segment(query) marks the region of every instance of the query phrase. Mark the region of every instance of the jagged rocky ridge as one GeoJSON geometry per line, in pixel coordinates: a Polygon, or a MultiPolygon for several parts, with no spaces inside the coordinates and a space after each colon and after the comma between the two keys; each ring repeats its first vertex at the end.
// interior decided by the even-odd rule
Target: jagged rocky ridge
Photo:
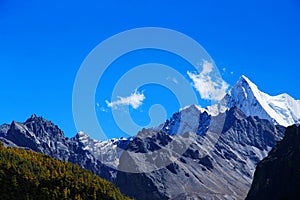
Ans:
{"type": "Polygon", "coordinates": [[[295,125],[287,128],[284,138],[270,151],[269,155],[260,162],[257,166],[255,173],[253,182],[250,190],[247,196],[246,200],[263,200],[268,199],[277,200],[284,199],[295,200],[299,199],[300,195],[300,171],[299,173],[300,165],[300,128],[295,125]]]}
{"type": "MultiPolygon", "coordinates": [[[[0,138],[6,145],[32,149],[62,160],[70,161],[94,172],[102,177],[114,182],[125,194],[141,199],[243,199],[249,190],[256,164],[266,156],[268,152],[283,135],[284,127],[277,125],[279,120],[268,117],[264,106],[256,106],[263,104],[262,99],[255,98],[260,94],[246,77],[242,77],[218,105],[214,105],[205,109],[194,105],[183,109],[157,128],[142,130],[136,137],[127,139],[125,138],[102,141],[93,140],[87,134],[80,132],[70,139],[65,138],[62,131],[52,123],[40,117],[33,116],[24,123],[14,122],[10,125],[5,124],[0,127],[0,138]],[[175,155],[169,147],[174,147],[177,143],[184,144],[179,155],[175,155]],[[144,156],[153,153],[154,157],[166,166],[147,160],[146,156],[144,156]],[[177,140],[177,136],[188,133],[188,143],[177,140]],[[138,172],[145,173],[129,173],[121,172],[115,169],[133,169],[138,172]]],[[[299,121],[299,117],[292,110],[280,112],[289,115],[286,119],[294,119],[285,123],[295,123],[299,121]]],[[[292,105],[297,110],[299,101],[293,99],[286,104],[292,105]]]]}
{"type": "Polygon", "coordinates": [[[102,177],[108,180],[112,180],[113,174],[117,172],[106,165],[103,165],[100,161],[96,159],[94,155],[84,147],[79,139],[80,133],[77,134],[74,138],[70,139],[66,138],[63,133],[61,129],[56,125],[49,121],[41,117],[37,117],[36,115],[32,115],[28,120],[23,123],[13,121],[10,125],[6,124],[0,126],[0,139],[6,146],[17,147],[26,149],[30,149],[34,151],[43,153],[59,160],[71,162],[77,164],[86,169],[88,169],[102,177]]]}

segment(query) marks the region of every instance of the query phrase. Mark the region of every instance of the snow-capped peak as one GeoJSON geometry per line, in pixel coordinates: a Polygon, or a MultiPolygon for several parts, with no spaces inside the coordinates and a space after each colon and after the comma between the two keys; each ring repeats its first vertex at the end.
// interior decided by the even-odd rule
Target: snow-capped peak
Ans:
{"type": "Polygon", "coordinates": [[[245,76],[243,75],[233,87],[229,91],[225,97],[221,101],[219,107],[225,107],[228,109],[237,106],[241,110],[248,116],[257,116],[262,119],[267,119],[274,122],[284,126],[288,126],[294,124],[299,123],[300,119],[300,101],[294,99],[287,94],[282,94],[275,96],[271,96],[259,90],[258,87],[245,76]]]}
{"type": "Polygon", "coordinates": [[[236,90],[234,89],[238,87],[242,87],[246,90],[244,90],[246,97],[249,92],[252,92],[254,96],[258,96],[260,95],[260,91],[257,86],[258,85],[256,85],[245,76],[243,74],[238,81],[233,87],[230,91],[233,92],[231,91],[236,90]]]}
{"type": "Polygon", "coordinates": [[[86,134],[86,133],[82,131],[78,131],[77,133],[73,138],[78,141],[80,141],[91,140],[90,136],[86,134]]]}
{"type": "Polygon", "coordinates": [[[188,132],[192,132],[197,133],[199,124],[200,122],[200,117],[202,113],[207,112],[207,110],[197,105],[193,104],[189,106],[187,106],[179,110],[179,112],[175,113],[171,118],[157,128],[160,130],[161,129],[167,132],[172,135],[178,134],[183,134],[188,132]]]}

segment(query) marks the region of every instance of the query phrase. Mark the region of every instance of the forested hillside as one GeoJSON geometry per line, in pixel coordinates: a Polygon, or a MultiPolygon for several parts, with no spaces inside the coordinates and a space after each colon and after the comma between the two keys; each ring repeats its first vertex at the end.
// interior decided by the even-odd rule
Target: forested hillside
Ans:
{"type": "Polygon", "coordinates": [[[51,158],[48,156],[28,150],[26,150],[15,148],[4,147],[0,141],[0,200],[11,199],[29,199],[31,200],[38,199],[98,199],[117,200],[128,199],[127,197],[123,196],[117,188],[111,183],[95,175],[89,171],[83,169],[76,165],[51,158]]]}

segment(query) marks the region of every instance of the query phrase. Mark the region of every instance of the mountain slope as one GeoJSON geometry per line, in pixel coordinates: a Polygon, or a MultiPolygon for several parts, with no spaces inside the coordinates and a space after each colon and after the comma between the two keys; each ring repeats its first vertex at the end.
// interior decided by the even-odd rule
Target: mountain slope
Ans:
{"type": "MultiPolygon", "coordinates": [[[[178,197],[191,198],[196,195],[203,199],[244,199],[250,187],[256,164],[267,155],[268,151],[282,138],[284,129],[283,127],[274,125],[269,121],[255,117],[247,116],[237,108],[235,107],[225,113],[223,116],[209,117],[210,125],[219,120],[218,117],[225,117],[225,126],[216,133],[217,140],[212,149],[210,149],[211,136],[212,132],[204,128],[208,125],[204,123],[202,127],[200,122],[192,134],[188,137],[193,141],[181,157],[177,159],[170,158],[174,152],[166,151],[159,157],[155,157],[155,159],[164,159],[163,156],[168,155],[169,159],[175,161],[160,169],[150,172],[135,174],[122,172],[118,172],[116,182],[123,193],[133,196],[139,199],[175,199],[178,197]],[[199,130],[207,130],[200,133],[199,130]]],[[[165,132],[159,132],[155,135],[149,130],[144,130],[144,135],[150,135],[140,141],[138,136],[130,142],[127,151],[136,153],[153,152],[163,148],[174,139],[174,136],[165,132]],[[170,137],[166,142],[162,142],[166,137],[170,137]]],[[[139,154],[131,154],[129,159],[127,154],[123,154],[120,159],[120,162],[140,168],[143,172],[145,166],[141,165],[141,157],[136,156],[139,154]]],[[[207,120],[207,113],[203,113],[198,117],[207,120]]],[[[178,114],[175,114],[175,122],[178,118],[178,114]]],[[[173,133],[173,127],[167,128],[173,133]]],[[[173,120],[168,120],[171,125],[173,120]]]]}
{"type": "Polygon", "coordinates": [[[129,199],[121,194],[119,190],[115,188],[113,184],[103,179],[102,179],[88,171],[83,169],[76,165],[56,160],[42,154],[16,148],[5,148],[0,142],[0,186],[1,190],[0,195],[0,199],[4,200],[9,199],[60,199],[107,199],[116,200],[129,199]]]}
{"type": "Polygon", "coordinates": [[[300,195],[300,171],[300,127],[294,126],[296,125],[287,128],[284,138],[270,151],[269,155],[258,164],[255,173],[253,182],[250,190],[246,199],[249,200],[259,200],[270,199],[277,200],[284,199],[295,200],[299,199],[300,195]]]}

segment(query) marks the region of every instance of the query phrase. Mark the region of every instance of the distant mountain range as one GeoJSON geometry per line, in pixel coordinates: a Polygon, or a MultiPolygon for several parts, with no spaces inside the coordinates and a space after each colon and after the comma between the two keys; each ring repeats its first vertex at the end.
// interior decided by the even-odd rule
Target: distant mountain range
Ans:
{"type": "Polygon", "coordinates": [[[194,105],[184,108],[163,123],[158,127],[141,130],[136,137],[113,139],[106,141],[98,141],[91,138],[84,132],[79,132],[71,139],[66,138],[61,130],[55,125],[46,119],[33,115],[25,123],[14,122],[0,126],[0,139],[5,145],[34,150],[62,160],[78,164],[83,167],[116,184],[124,194],[140,199],[244,199],[250,187],[257,163],[267,156],[268,152],[275,146],[276,142],[282,139],[286,126],[300,123],[300,102],[285,94],[272,97],[258,90],[257,86],[243,75],[218,104],[205,108],[194,105]],[[181,136],[185,137],[188,132],[188,140],[177,140],[181,136]],[[128,173],[133,169],[138,173],[128,173]],[[177,146],[178,151],[174,152],[177,146]]]}

